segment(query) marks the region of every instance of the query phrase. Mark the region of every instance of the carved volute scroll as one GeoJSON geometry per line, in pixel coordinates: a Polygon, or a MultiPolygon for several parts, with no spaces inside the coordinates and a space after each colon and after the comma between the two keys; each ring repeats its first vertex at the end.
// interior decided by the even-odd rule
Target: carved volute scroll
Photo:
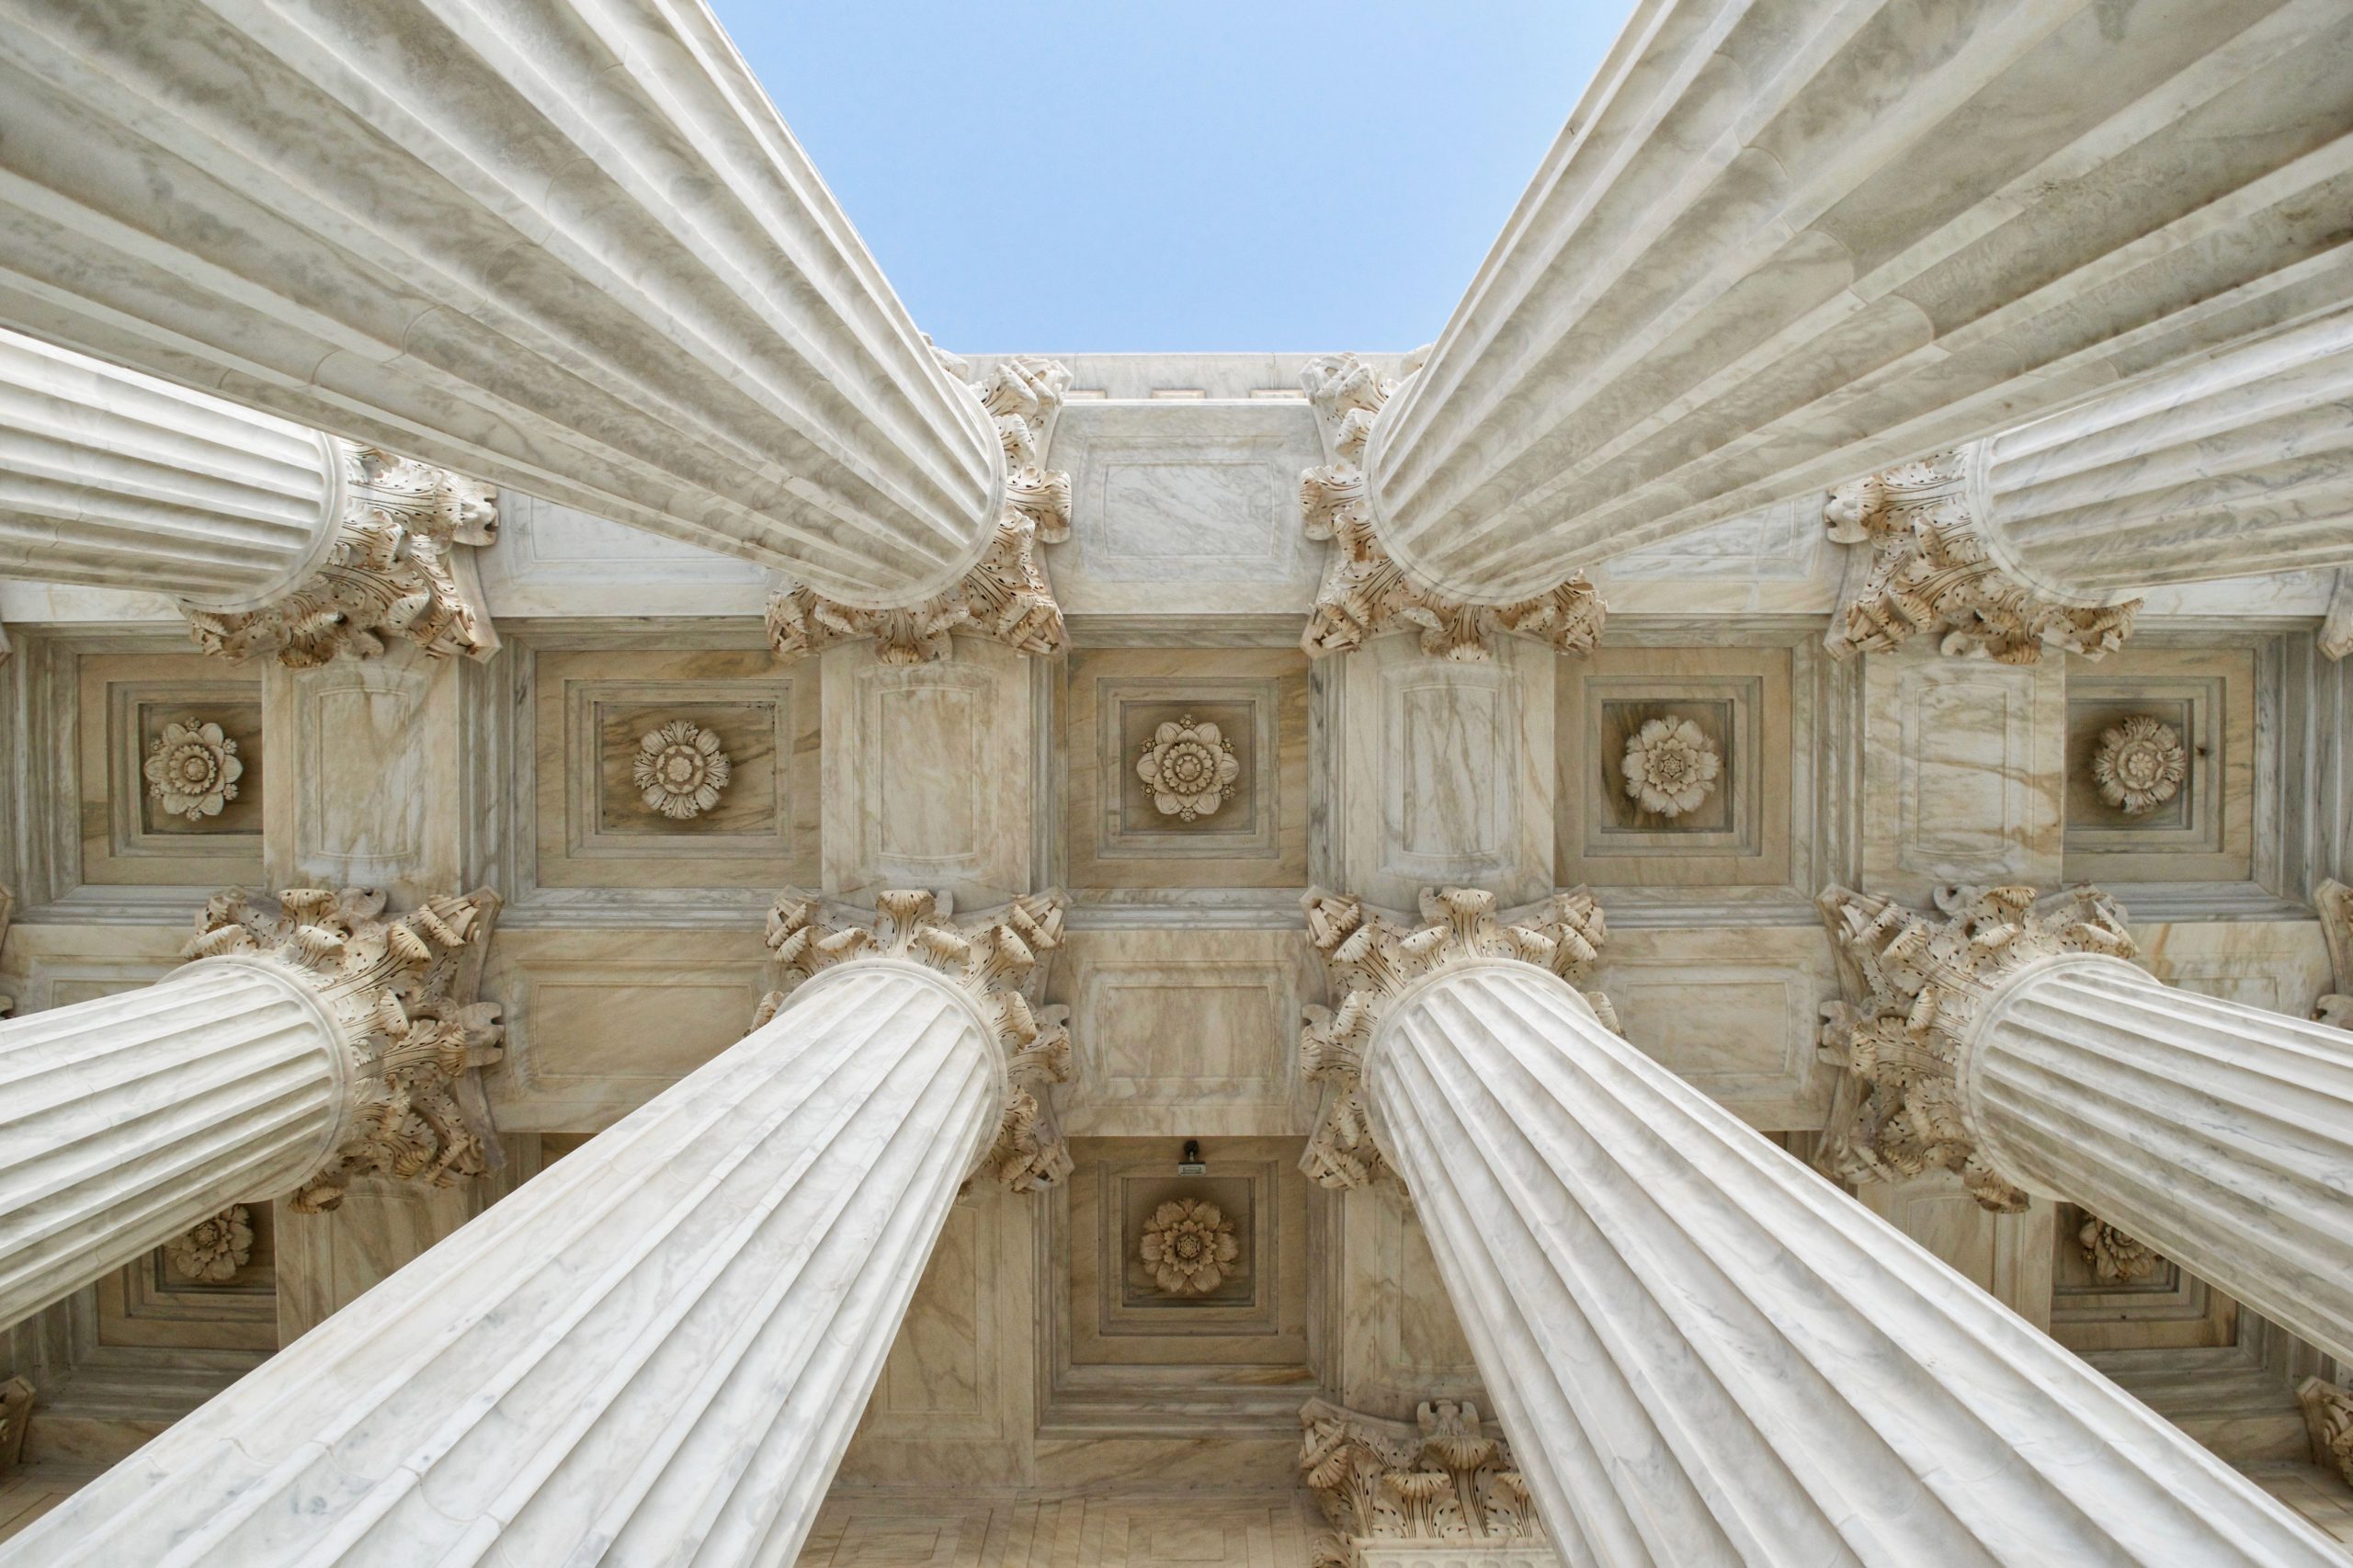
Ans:
{"type": "Polygon", "coordinates": [[[1356,1568],[1369,1542],[1410,1542],[1457,1547],[1543,1541],[1543,1531],[1506,1441],[1487,1432],[1475,1406],[1445,1402],[1421,1403],[1413,1425],[1367,1415],[1316,1399],[1300,1410],[1302,1440],[1298,1469],[1332,1528],[1314,1548],[1317,1568],[1356,1568]]]}

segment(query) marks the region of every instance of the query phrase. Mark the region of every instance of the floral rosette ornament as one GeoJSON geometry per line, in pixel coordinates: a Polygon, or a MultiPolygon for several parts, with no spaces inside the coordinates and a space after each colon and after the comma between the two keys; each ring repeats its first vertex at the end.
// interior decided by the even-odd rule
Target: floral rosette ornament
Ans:
{"type": "Polygon", "coordinates": [[[167,723],[142,767],[150,792],[167,814],[183,816],[192,824],[221,813],[228,801],[236,799],[244,765],[236,755],[238,747],[217,722],[204,722],[192,715],[167,723]]]}
{"type": "Polygon", "coordinates": [[[250,1260],[255,1238],[247,1207],[234,1204],[165,1244],[166,1258],[176,1274],[188,1280],[215,1284],[226,1282],[250,1260]]]}
{"type": "Polygon", "coordinates": [[[2144,815],[2174,799],[2187,778],[2187,753],[2178,731],[2150,715],[2133,715],[2104,732],[2091,762],[2092,778],[2103,801],[2129,815],[2144,815]]]}
{"type": "Polygon", "coordinates": [[[1240,1250],[1231,1224],[1214,1204],[1192,1199],[1178,1199],[1161,1204],[1144,1223],[1139,1253],[1159,1289],[1177,1296],[1208,1294],[1229,1278],[1240,1250]]]}
{"type": "Polygon", "coordinates": [[[1196,723],[1189,714],[1178,722],[1162,722],[1142,751],[1136,772],[1152,792],[1157,812],[1188,823],[1210,816],[1233,793],[1241,767],[1233,746],[1214,722],[1196,723]]]}
{"type": "Polygon", "coordinates": [[[731,763],[715,733],[684,720],[675,720],[641,737],[631,776],[646,807],[674,820],[688,820],[715,807],[731,776],[731,763]]]}
{"type": "Polygon", "coordinates": [[[1711,790],[1721,773],[1721,758],[1696,724],[1690,721],[1662,718],[1646,721],[1629,742],[1621,765],[1627,795],[1647,812],[1671,818],[1699,809],[1711,790]]]}

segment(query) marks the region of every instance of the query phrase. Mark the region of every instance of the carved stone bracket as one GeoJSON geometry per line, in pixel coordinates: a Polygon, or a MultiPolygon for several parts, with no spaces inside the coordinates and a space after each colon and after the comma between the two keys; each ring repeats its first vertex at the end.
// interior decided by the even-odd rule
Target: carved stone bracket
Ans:
{"type": "MultiPolygon", "coordinates": [[[[1583,573],[1532,598],[1503,606],[1454,603],[1420,588],[1391,556],[1375,533],[1360,462],[1373,417],[1403,383],[1379,374],[1351,353],[1313,358],[1302,378],[1319,424],[1327,462],[1302,473],[1302,502],[1307,535],[1334,544],[1302,646],[1312,658],[1352,651],[1368,638],[1400,623],[1420,628],[1424,653],[1464,661],[1491,658],[1495,635],[1508,631],[1540,639],[1563,653],[1590,652],[1602,631],[1607,608],[1583,573]]],[[[1418,357],[1408,357],[1408,376],[1418,369],[1418,357]]]]}
{"type": "Polygon", "coordinates": [[[361,658],[380,655],[391,635],[404,638],[436,658],[456,653],[484,659],[498,647],[466,551],[494,542],[498,520],[494,489],[449,472],[353,442],[337,442],[344,458],[345,503],[337,538],[323,562],[292,588],[258,609],[233,613],[185,608],[194,639],[204,650],[235,659],[267,655],[293,669],[321,665],[345,651],[361,658]]]}
{"type": "Polygon", "coordinates": [[[1040,466],[1051,424],[1069,385],[1070,372],[1060,361],[1029,357],[1009,358],[975,381],[969,377],[965,360],[935,349],[940,362],[972,389],[995,421],[1007,462],[1006,492],[992,541],[977,563],[952,587],[917,605],[881,610],[848,607],[797,584],[772,597],[767,614],[767,635],[779,652],[791,656],[814,653],[835,642],[872,638],[884,663],[911,664],[947,659],[955,630],[974,631],[1032,655],[1057,655],[1066,645],[1065,626],[1037,547],[1068,539],[1071,489],[1068,473],[1040,466]]]}
{"type": "Polygon", "coordinates": [[[862,958],[887,957],[912,960],[941,972],[971,995],[990,1020],[1009,1064],[1000,1131],[980,1166],[1017,1192],[1051,1186],[1069,1173],[1073,1162],[1044,1096],[1048,1086],[1070,1082],[1073,1062],[1064,1006],[1035,1004],[1045,977],[1041,956],[1061,946],[1065,901],[1058,891],[1024,897],[963,923],[953,922],[947,895],[903,889],[881,893],[871,925],[853,923],[854,914],[826,909],[818,895],[787,889],[769,912],[766,939],[778,969],[778,984],[760,1003],[754,1028],[772,1020],[797,987],[825,969],[862,958]]]}
{"type": "MultiPolygon", "coordinates": [[[[1375,1179],[1386,1167],[1370,1136],[1362,1087],[1365,1054],[1380,1020],[1398,996],[1422,977],[1456,963],[1505,958],[1533,964],[1576,984],[1586,976],[1606,935],[1602,912],[1590,893],[1582,890],[1558,894],[1506,920],[1495,912],[1494,893],[1475,889],[1424,890],[1418,926],[1392,919],[1347,896],[1312,889],[1303,899],[1310,939],[1325,964],[1337,1007],[1309,1006],[1299,1054],[1303,1077],[1324,1087],[1322,1106],[1301,1169],[1324,1187],[1359,1187],[1375,1179]]],[[[1585,997],[1609,1028],[1617,1027],[1614,1013],[1599,992],[1585,991],[1585,997]]]]}
{"type": "MultiPolygon", "coordinates": [[[[1302,1407],[1300,1471],[1332,1528],[1313,1556],[1317,1568],[1358,1568],[1387,1541],[1404,1541],[1470,1549],[1464,1561],[1491,1562],[1498,1551],[1542,1543],[1544,1536],[1525,1483],[1504,1439],[1486,1434],[1475,1405],[1423,1403],[1414,1424],[1388,1421],[1315,1399],[1302,1407]]],[[[1531,1562],[1551,1562],[1548,1546],[1527,1559],[1531,1562]]],[[[1451,1551],[1428,1561],[1456,1562],[1451,1551]]]]}
{"type": "MultiPolygon", "coordinates": [[[[2317,999],[2312,1015],[2314,1019],[2341,1028],[2353,1028],[2353,887],[2328,879],[2316,886],[2313,897],[2331,960],[2335,991],[2317,999]]],[[[0,930],[5,930],[5,903],[0,902],[0,930]]]]}
{"type": "Polygon", "coordinates": [[[293,1197],[297,1210],[314,1213],[337,1207],[354,1176],[381,1173],[447,1186],[489,1169],[488,1123],[474,1072],[498,1060],[504,1035],[497,1005],[472,1001],[489,931],[501,901],[490,890],[432,899],[409,915],[384,916],[382,892],[366,889],[287,891],[270,907],[233,888],[210,899],[183,956],[194,961],[236,955],[265,961],[309,985],[337,1022],[351,1059],[350,1096],[338,1151],[293,1197]]]}
{"type": "Polygon", "coordinates": [[[1842,1181],[1893,1179],[1937,1167],[1955,1170],[1982,1206],[2003,1213],[2021,1210],[2028,1197],[1987,1165],[1964,1111],[1957,1073],[1985,998],[2012,972],[2038,960],[2067,953],[2095,953],[2130,960],[2136,950],[2119,904],[2095,888],[2073,889],[2039,900],[2030,887],[1946,888],[1937,893],[1941,920],[1834,885],[1817,899],[1852,1002],[1827,1003],[1821,1035],[1821,1057],[1844,1071],[1816,1165],[1842,1181]]]}
{"type": "Polygon", "coordinates": [[[1990,551],[1971,494],[1970,472],[1975,450],[1965,448],[1882,472],[1832,491],[1824,515],[1834,542],[1871,546],[1872,561],[1859,585],[1851,568],[1824,644],[1835,657],[1891,650],[1919,633],[1941,630],[1943,653],[2014,664],[2037,663],[2045,642],[2095,659],[2120,646],[2130,633],[2141,600],[2094,608],[2056,604],[2006,573],[1990,551]]]}
{"type": "Polygon", "coordinates": [[[2298,1400],[2305,1416],[2313,1462],[2336,1472],[2347,1484],[2353,1484],[2353,1392],[2316,1377],[2309,1377],[2298,1387],[2298,1400]]]}

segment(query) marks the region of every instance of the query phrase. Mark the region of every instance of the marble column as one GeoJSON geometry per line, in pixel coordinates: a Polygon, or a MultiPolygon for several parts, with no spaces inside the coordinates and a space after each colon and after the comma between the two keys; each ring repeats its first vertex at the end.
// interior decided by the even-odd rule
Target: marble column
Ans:
{"type": "Polygon", "coordinates": [[[1426,895],[1422,926],[1393,923],[1345,898],[1310,894],[1310,931],[1342,999],[1302,1040],[1302,1064],[1326,1096],[1307,1167],[1325,1182],[1347,1186],[1392,1170],[1410,1192],[1529,1490],[1564,1562],[1611,1567],[1774,1563],[2336,1563],[2336,1547],[2205,1450],[1612,1031],[1607,1003],[1575,988],[1601,937],[1600,913],[1586,894],[1562,894],[1506,925],[1484,892],[1426,895]]]}
{"type": "MultiPolygon", "coordinates": [[[[867,608],[907,607],[956,584],[993,549],[1010,479],[992,413],[942,366],[706,6],[654,0],[181,0],[96,9],[76,0],[6,0],[0,28],[0,321],[330,431],[772,568],[835,601],[867,608]]],[[[962,240],[974,267],[1035,268],[1052,224],[1010,174],[1006,232],[962,240]]]]}
{"type": "Polygon", "coordinates": [[[790,1564],[814,1517],[961,1184],[979,1168],[1022,1188],[1058,1179],[1069,1168],[1032,1090],[1068,1074],[1068,1036],[1026,1000],[1042,951],[1059,943],[1060,903],[1024,899],[974,927],[950,926],[926,894],[885,893],[879,932],[827,927],[806,900],[780,902],[768,933],[792,990],[743,1041],[561,1161],[0,1548],[0,1564],[426,1562],[790,1564]]]}
{"type": "Polygon", "coordinates": [[[193,961],[152,985],[0,1022],[0,1324],[16,1322],[237,1203],[283,1198],[311,1209],[333,1207],[354,1174],[377,1171],[447,1184],[485,1169],[482,1119],[463,1105],[468,1070],[497,1057],[497,1007],[468,1000],[496,900],[490,892],[434,900],[406,916],[383,917],[381,894],[291,892],[268,907],[233,892],[211,900],[187,950],[193,961]]]}
{"type": "Polygon", "coordinates": [[[1890,648],[1922,631],[1942,632],[1944,651],[2030,663],[2045,642],[2097,659],[2129,634],[2142,589],[2262,574],[2353,565],[2353,310],[2338,310],[2177,365],[2063,413],[1838,488],[1825,509],[1834,540],[1871,546],[1870,566],[1853,565],[1826,642],[1835,654],[1890,648]]]}
{"type": "Polygon", "coordinates": [[[1831,888],[1821,898],[1836,942],[1859,978],[1859,1006],[1839,1006],[1824,1031],[1825,1053],[1849,1070],[1823,1157],[1833,1173],[1865,1179],[1943,1165],[1960,1172],[1981,1204],[2002,1210],[2023,1209],[2029,1194],[2066,1199],[2339,1358],[2353,1359],[2353,1038],[2330,1027],[2176,988],[2126,961],[2135,950],[2120,907],[2092,888],[2036,899],[2032,889],[1954,890],[1934,920],[1890,902],[1831,888]]]}
{"type": "Polygon", "coordinates": [[[434,654],[488,655],[496,646],[473,575],[470,547],[489,544],[496,528],[494,495],[482,484],[0,329],[0,575],[156,593],[180,600],[199,645],[234,658],[268,654],[295,668],[323,664],[345,649],[366,657],[397,636],[434,654]]]}
{"type": "Polygon", "coordinates": [[[2119,10],[2097,0],[2001,0],[1956,11],[1921,0],[1680,0],[1640,5],[1420,369],[1370,422],[1362,467],[1367,517],[1386,553],[1422,590],[1458,603],[1506,606],[1550,592],[1568,572],[1996,430],[2157,366],[2346,298],[2353,265],[2336,222],[2353,197],[2353,110],[2340,86],[2353,51],[2353,20],[2342,6],[2279,0],[2228,6],[2165,0],[2119,10]]]}

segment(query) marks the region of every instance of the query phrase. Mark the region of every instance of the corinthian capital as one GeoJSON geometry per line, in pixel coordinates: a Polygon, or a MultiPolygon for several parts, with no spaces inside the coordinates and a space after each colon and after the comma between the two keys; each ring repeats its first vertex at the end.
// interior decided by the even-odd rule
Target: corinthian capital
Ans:
{"type": "Polygon", "coordinates": [[[1980,486],[1972,483],[1980,449],[1972,446],[1902,465],[1833,490],[1824,509],[1831,540],[1871,548],[1870,565],[1859,583],[1852,566],[1824,643],[1835,657],[1892,649],[1921,632],[1941,631],[1943,653],[2014,664],[2036,664],[2044,643],[2096,659],[2123,643],[2142,601],[2090,608],[2054,603],[2005,571],[1989,547],[1980,486]]]}
{"type": "MultiPolygon", "coordinates": [[[[1581,572],[1538,596],[1503,606],[1450,601],[1416,585],[1383,546],[1374,528],[1362,460],[1373,418],[1403,382],[1381,375],[1351,353],[1312,359],[1302,377],[1323,437],[1327,462],[1302,473],[1302,506],[1307,535],[1334,544],[1302,646],[1313,658],[1353,650],[1369,637],[1400,624],[1419,627],[1424,653],[1461,661],[1492,657],[1494,636],[1509,631],[1538,638],[1563,653],[1589,652],[1601,632],[1607,608],[1581,572]]],[[[1409,374],[1419,365],[1409,358],[1409,374]]]]}
{"type": "Polygon", "coordinates": [[[1451,1551],[1477,1553],[1476,1562],[1504,1564],[1552,1560],[1525,1482],[1504,1438],[1487,1431],[1475,1406],[1449,1402],[1423,1403],[1411,1425],[1370,1415],[1315,1399],[1299,1412],[1303,1438],[1297,1467],[1331,1528],[1315,1561],[1327,1568],[1354,1568],[1369,1560],[1366,1546],[1404,1541],[1419,1546],[1412,1560],[1455,1562],[1451,1551]],[[1498,1554],[1500,1544],[1524,1542],[1533,1548],[1527,1557],[1498,1554]]]}
{"type": "Polygon", "coordinates": [[[962,990],[981,1011],[1007,1062],[1004,1118],[982,1167],[1015,1191],[1035,1190],[1063,1178],[1072,1167],[1069,1153],[1043,1096],[1047,1086],[1070,1082],[1073,1063],[1064,1006],[1036,1005],[1045,974],[1041,957],[1061,946],[1064,900],[1059,892],[1027,896],[964,922],[953,921],[948,895],[904,889],[882,892],[870,923],[847,911],[829,911],[817,895],[787,889],[770,910],[766,938],[777,970],[777,986],[762,1000],[754,1027],[771,1021],[796,988],[824,970],[866,958],[911,960],[936,971],[962,990]]]}
{"type": "Polygon", "coordinates": [[[2007,1213],[2024,1209],[2028,1198],[1985,1162],[1966,1112],[1958,1076],[1984,1005],[2006,978],[2039,960],[2077,952],[2129,959],[2137,952],[2121,907],[2097,888],[2076,888],[2039,898],[2030,887],[1946,888],[1937,894],[1941,918],[1922,915],[1893,902],[1833,886],[1817,899],[1852,1000],[1826,1004],[1820,1039],[1822,1059],[1845,1070],[1817,1165],[1840,1180],[1894,1179],[1935,1167],[1956,1171],[1982,1206],[2007,1213]]]}
{"type": "MultiPolygon", "coordinates": [[[[1376,1028],[1399,997],[1429,974],[1463,963],[1502,959],[1532,964],[1578,985],[1587,975],[1606,934],[1601,908],[1585,889],[1559,894],[1506,918],[1496,913],[1494,894],[1478,889],[1424,890],[1419,925],[1392,918],[1352,897],[1313,889],[1303,899],[1310,941],[1324,962],[1336,1007],[1308,1006],[1300,1051],[1302,1076],[1324,1086],[1323,1105],[1301,1167],[1321,1185],[1336,1188],[1367,1185],[1385,1167],[1370,1131],[1363,1096],[1364,1060],[1376,1028]]],[[[1615,1028],[1615,1015],[1598,992],[1583,993],[1606,1025],[1615,1028]]]]}
{"type": "Polygon", "coordinates": [[[369,889],[286,891],[271,904],[233,888],[210,899],[182,955],[192,961],[232,958],[265,963],[306,983],[334,1020],[349,1064],[347,1107],[336,1153],[294,1196],[295,1207],[311,1213],[336,1207],[355,1175],[381,1173],[447,1186],[486,1170],[486,1122],[469,1076],[499,1059],[504,1035],[497,1005],[473,1001],[484,947],[501,901],[490,891],[432,899],[406,915],[384,916],[384,894],[369,889]]]}
{"type": "Polygon", "coordinates": [[[363,658],[382,653],[387,637],[404,638],[436,658],[456,653],[485,658],[498,646],[472,574],[470,551],[494,542],[497,525],[494,490],[472,480],[370,447],[337,440],[342,456],[343,504],[337,533],[324,560],[288,590],[256,609],[231,612],[185,608],[195,641],[207,651],[235,659],[269,655],[290,668],[316,667],[346,651],[363,658]]]}
{"type": "Polygon", "coordinates": [[[946,659],[955,630],[969,630],[1037,656],[1059,654],[1066,642],[1063,619],[1037,550],[1040,544],[1063,542],[1068,537],[1071,490],[1068,473],[1041,466],[1052,420],[1067,391],[1071,372],[1059,361],[1030,357],[1009,358],[975,381],[961,358],[935,350],[941,363],[967,385],[994,419],[1005,454],[1006,477],[1003,501],[991,540],[978,562],[953,586],[917,604],[877,610],[847,606],[798,584],[773,597],[767,614],[767,635],[779,653],[795,655],[817,652],[835,642],[871,638],[883,663],[910,664],[946,659]]]}

